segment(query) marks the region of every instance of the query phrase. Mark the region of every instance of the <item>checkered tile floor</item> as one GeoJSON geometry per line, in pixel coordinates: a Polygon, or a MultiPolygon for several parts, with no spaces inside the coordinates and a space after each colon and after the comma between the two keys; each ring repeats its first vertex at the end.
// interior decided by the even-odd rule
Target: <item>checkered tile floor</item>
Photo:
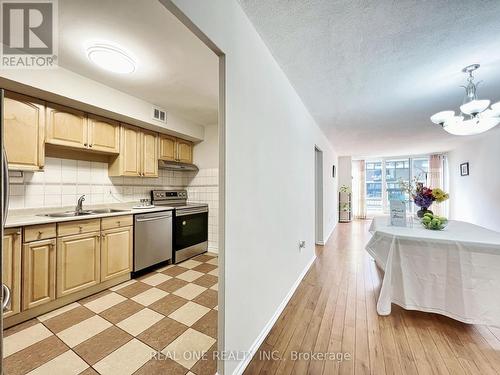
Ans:
{"type": "Polygon", "coordinates": [[[213,375],[216,371],[216,362],[211,354],[216,350],[218,270],[217,257],[211,254],[204,254],[179,264],[169,266],[135,280],[131,280],[102,292],[8,329],[4,333],[4,373],[8,375],[27,374],[85,374],[119,375],[136,374],[180,374],[213,375]],[[163,352],[152,358],[154,352],[163,352]],[[201,359],[198,353],[207,353],[201,359]]]}

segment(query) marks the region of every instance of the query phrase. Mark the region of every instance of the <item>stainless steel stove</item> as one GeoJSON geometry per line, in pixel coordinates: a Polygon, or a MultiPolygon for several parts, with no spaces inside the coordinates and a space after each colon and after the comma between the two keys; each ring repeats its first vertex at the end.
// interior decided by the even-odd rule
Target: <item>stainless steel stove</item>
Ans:
{"type": "Polygon", "coordinates": [[[151,193],[152,204],[156,206],[168,206],[174,208],[173,232],[173,259],[174,263],[178,263],[207,251],[208,249],[208,205],[203,203],[196,203],[188,202],[187,190],[153,190],[151,193]]]}

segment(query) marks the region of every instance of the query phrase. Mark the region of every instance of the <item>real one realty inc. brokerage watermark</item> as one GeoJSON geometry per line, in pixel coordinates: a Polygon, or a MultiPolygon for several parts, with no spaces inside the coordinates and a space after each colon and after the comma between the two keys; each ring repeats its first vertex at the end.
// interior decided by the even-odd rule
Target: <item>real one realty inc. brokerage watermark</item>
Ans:
{"type": "MultiPolygon", "coordinates": [[[[252,357],[252,353],[248,351],[214,351],[210,352],[198,351],[184,351],[180,352],[172,351],[164,351],[160,352],[151,352],[151,359],[162,361],[170,359],[178,361],[186,361],[211,360],[242,361],[252,357]]],[[[341,362],[353,360],[351,353],[345,352],[324,352],[302,351],[291,351],[283,354],[275,350],[273,351],[259,351],[253,354],[253,358],[260,360],[269,361],[292,360],[290,361],[329,361],[341,362]]]]}
{"type": "Polygon", "coordinates": [[[11,0],[0,0],[0,19],[2,24],[0,29],[2,44],[0,60],[0,67],[4,69],[49,69],[57,66],[58,34],[58,0],[33,0],[29,1],[11,0]]]}

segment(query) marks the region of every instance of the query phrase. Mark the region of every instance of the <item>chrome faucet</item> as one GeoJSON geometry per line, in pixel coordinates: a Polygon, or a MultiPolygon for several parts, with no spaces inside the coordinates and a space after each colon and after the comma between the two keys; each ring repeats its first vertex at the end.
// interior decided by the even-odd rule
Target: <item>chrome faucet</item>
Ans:
{"type": "Polygon", "coordinates": [[[85,195],[83,195],[79,197],[77,204],[75,208],[75,213],[77,214],[81,214],[83,211],[82,204],[83,206],[83,201],[85,201],[85,195]]]}

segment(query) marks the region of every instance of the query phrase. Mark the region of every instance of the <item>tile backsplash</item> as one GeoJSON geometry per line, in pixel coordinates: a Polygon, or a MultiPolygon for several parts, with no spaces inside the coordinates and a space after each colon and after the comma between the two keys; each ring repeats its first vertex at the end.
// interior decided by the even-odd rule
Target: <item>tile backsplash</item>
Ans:
{"type": "Polygon", "coordinates": [[[44,171],[35,173],[25,172],[23,182],[10,184],[9,210],[28,208],[45,208],[64,207],[76,205],[78,197],[85,194],[87,204],[96,204],[138,201],[143,198],[149,198],[151,189],[187,189],[190,201],[209,203],[209,247],[211,251],[217,251],[218,209],[218,169],[202,169],[198,172],[183,172],[159,170],[159,178],[125,177],[108,177],[108,163],[53,158],[46,158],[44,171]]]}

